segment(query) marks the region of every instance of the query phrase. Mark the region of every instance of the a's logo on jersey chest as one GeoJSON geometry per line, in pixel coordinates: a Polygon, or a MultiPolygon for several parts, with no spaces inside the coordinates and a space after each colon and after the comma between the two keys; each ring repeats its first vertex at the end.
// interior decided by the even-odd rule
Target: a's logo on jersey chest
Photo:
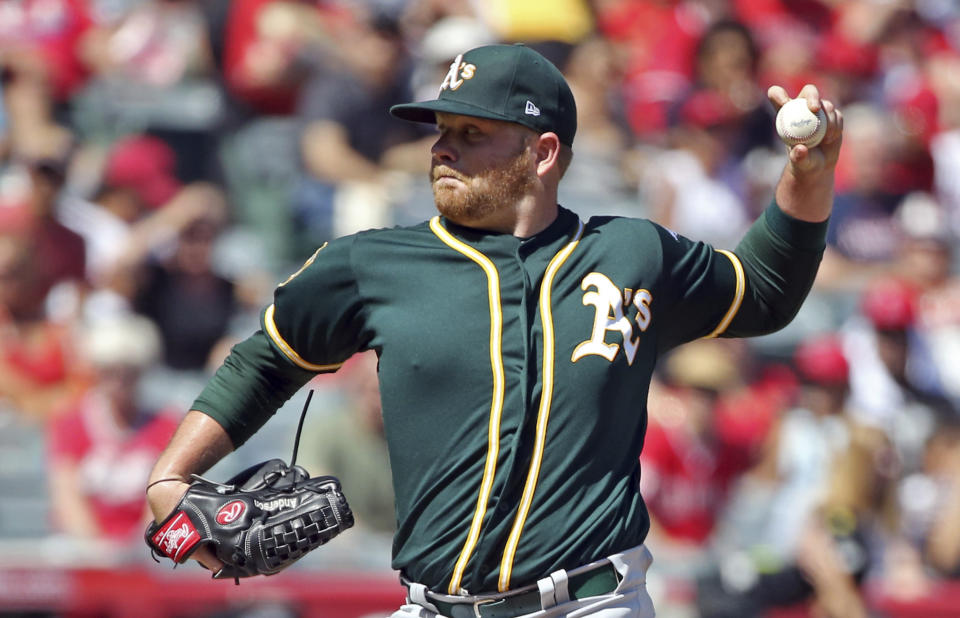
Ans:
{"type": "Polygon", "coordinates": [[[639,347],[640,335],[649,328],[652,318],[650,306],[653,300],[652,294],[646,289],[619,288],[605,275],[592,271],[581,281],[581,287],[584,291],[582,302],[587,306],[594,306],[595,312],[590,337],[577,345],[570,359],[573,363],[588,355],[599,355],[612,363],[622,346],[628,365],[632,365],[639,347]],[[610,332],[614,333],[613,337],[615,342],[608,343],[606,340],[610,332]],[[628,317],[634,308],[637,315],[628,317]]]}

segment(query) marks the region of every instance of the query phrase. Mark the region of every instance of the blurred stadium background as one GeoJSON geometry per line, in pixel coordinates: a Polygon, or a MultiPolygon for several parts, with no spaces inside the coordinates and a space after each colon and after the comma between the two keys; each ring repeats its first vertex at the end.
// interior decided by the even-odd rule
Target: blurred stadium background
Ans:
{"type": "MultiPolygon", "coordinates": [[[[196,565],[153,564],[142,541],[144,480],[159,448],[232,343],[252,332],[273,288],[328,239],[365,228],[418,222],[434,212],[426,177],[431,131],[390,119],[391,103],[433,97],[451,58],[470,47],[491,42],[527,42],[563,68],[577,97],[580,119],[574,162],[561,188],[561,202],[581,215],[616,214],[650,217],[682,233],[729,249],[769,200],[786,152],[776,139],[766,87],[780,83],[794,95],[807,82],[844,108],[846,127],[828,249],[810,300],[788,329],[757,340],[694,342],[663,360],[651,394],[649,439],[641,460],[654,526],[649,543],[656,559],[649,583],[660,616],[960,616],[960,284],[955,236],[960,226],[960,4],[942,0],[0,0],[0,616],[384,616],[399,604],[403,593],[389,565],[392,506],[372,359],[359,357],[335,375],[317,378],[299,461],[313,472],[338,474],[358,515],[358,527],[279,576],[241,583],[214,582],[196,565]]],[[[266,457],[289,458],[303,393],[299,393],[259,434],[208,474],[221,479],[266,457]]]]}

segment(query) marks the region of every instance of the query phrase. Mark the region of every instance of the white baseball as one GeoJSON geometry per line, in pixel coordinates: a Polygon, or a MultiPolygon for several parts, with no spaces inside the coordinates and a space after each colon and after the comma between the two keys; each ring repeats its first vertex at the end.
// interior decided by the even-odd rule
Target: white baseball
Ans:
{"type": "Polygon", "coordinates": [[[822,107],[816,114],[809,110],[806,99],[798,98],[789,101],[780,108],[776,118],[776,129],[782,141],[789,146],[802,144],[810,148],[817,146],[825,135],[827,127],[827,119],[822,107]]]}

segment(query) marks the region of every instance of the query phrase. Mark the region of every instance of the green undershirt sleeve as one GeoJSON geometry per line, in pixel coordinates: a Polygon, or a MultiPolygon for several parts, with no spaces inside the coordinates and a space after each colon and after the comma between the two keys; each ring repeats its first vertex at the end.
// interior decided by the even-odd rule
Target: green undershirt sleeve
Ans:
{"type": "Polygon", "coordinates": [[[244,443],[291,397],[316,374],[295,366],[272,347],[263,331],[257,331],[254,335],[234,346],[226,359],[193,403],[192,408],[210,416],[223,427],[237,448],[244,443]]]}
{"type": "Polygon", "coordinates": [[[734,251],[743,266],[746,282],[745,299],[739,311],[723,335],[730,337],[763,335],[781,329],[795,317],[812,286],[824,251],[828,222],[813,223],[796,219],[783,212],[775,203],[771,204],[751,227],[734,251]]]}

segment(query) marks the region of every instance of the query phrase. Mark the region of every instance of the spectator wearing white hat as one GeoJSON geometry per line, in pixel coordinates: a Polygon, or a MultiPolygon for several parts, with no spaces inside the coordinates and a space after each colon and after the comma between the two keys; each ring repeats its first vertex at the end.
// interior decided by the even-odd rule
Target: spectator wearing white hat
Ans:
{"type": "Polygon", "coordinates": [[[159,359],[161,348],[160,337],[155,324],[141,316],[129,314],[102,319],[88,326],[80,335],[79,346],[91,368],[90,387],[50,423],[48,438],[51,499],[55,528],[77,538],[123,541],[139,540],[146,514],[143,488],[152,464],[172,434],[178,419],[171,413],[144,409],[138,397],[138,387],[142,373],[159,359]]]}

